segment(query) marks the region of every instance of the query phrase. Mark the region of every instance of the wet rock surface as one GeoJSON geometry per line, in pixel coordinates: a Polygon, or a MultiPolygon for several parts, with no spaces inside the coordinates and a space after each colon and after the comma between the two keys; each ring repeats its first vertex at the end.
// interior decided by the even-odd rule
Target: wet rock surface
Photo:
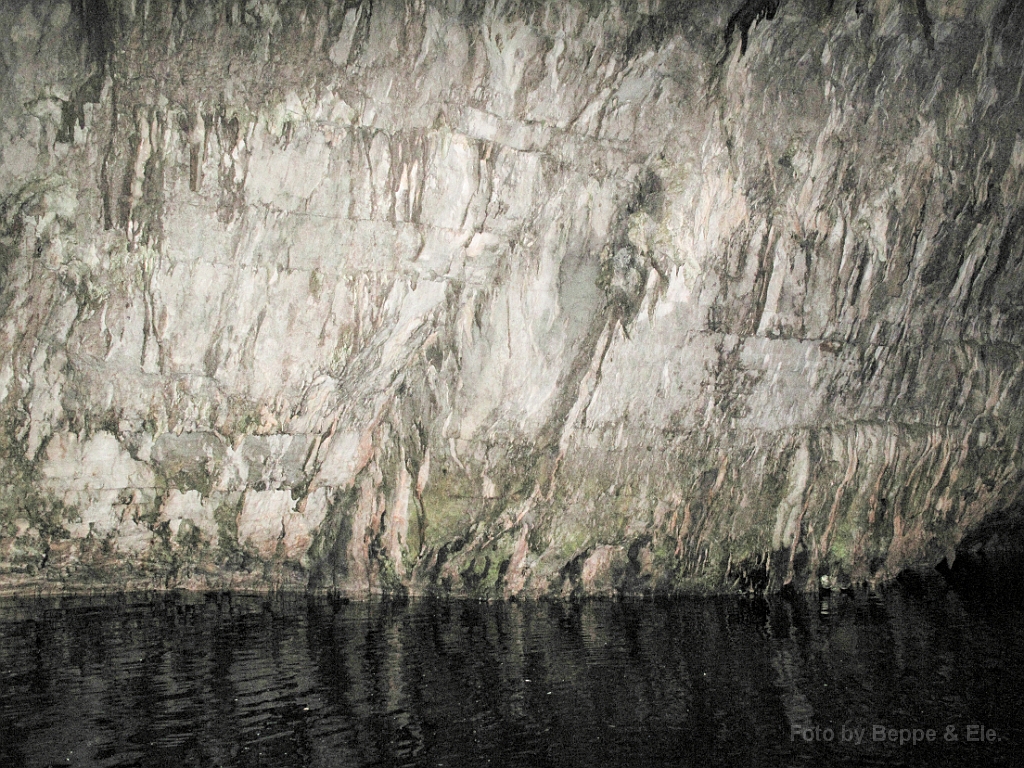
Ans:
{"type": "Polygon", "coordinates": [[[1024,7],[1020,3],[874,0],[644,3],[162,2],[25,2],[0,8],[0,586],[7,590],[149,587],[306,587],[354,594],[445,593],[485,597],[798,589],[887,580],[907,567],[952,562],[964,536],[975,548],[988,520],[1017,520],[1022,476],[1024,177],[1024,7]]]}

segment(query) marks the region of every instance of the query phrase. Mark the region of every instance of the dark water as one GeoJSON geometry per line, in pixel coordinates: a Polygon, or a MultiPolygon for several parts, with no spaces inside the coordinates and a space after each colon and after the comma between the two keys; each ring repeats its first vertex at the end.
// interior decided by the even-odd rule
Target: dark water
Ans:
{"type": "Polygon", "coordinates": [[[412,766],[963,765],[1020,765],[1024,749],[1024,630],[1020,592],[993,585],[977,591],[953,590],[927,579],[888,590],[881,597],[835,595],[829,600],[620,602],[491,604],[419,601],[402,604],[334,604],[309,599],[192,595],[17,601],[0,602],[0,766],[412,766]],[[967,741],[972,734],[995,741],[967,741]]]}

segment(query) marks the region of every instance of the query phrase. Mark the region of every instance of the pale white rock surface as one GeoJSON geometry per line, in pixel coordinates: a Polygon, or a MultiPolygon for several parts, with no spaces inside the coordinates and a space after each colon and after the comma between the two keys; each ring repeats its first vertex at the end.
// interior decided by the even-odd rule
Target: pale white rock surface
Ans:
{"type": "Polygon", "coordinates": [[[203,498],[199,491],[193,489],[183,493],[176,489],[170,489],[164,499],[160,511],[159,522],[166,522],[171,540],[175,546],[183,546],[185,538],[197,530],[201,541],[210,546],[216,547],[219,542],[219,529],[211,502],[203,498]]]}
{"type": "Polygon", "coordinates": [[[285,534],[285,518],[293,516],[295,503],[289,490],[271,491],[258,491],[250,490],[245,493],[241,510],[237,522],[238,539],[243,545],[248,544],[255,548],[258,554],[268,559],[273,557],[285,534]]]}

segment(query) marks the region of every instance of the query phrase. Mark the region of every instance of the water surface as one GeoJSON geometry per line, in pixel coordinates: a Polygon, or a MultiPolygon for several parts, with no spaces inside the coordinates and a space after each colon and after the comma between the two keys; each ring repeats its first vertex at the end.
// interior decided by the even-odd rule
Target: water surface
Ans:
{"type": "Polygon", "coordinates": [[[730,599],[618,602],[484,604],[471,602],[339,603],[293,595],[276,598],[187,594],[0,601],[0,766],[527,766],[1014,765],[1024,743],[1024,637],[1020,594],[994,583],[976,591],[952,589],[926,578],[881,593],[765,601],[730,599]]]}

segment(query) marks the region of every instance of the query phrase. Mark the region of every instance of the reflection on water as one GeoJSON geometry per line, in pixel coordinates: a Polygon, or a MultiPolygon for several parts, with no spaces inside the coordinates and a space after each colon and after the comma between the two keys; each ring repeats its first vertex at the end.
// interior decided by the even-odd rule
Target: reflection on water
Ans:
{"type": "Polygon", "coordinates": [[[0,602],[0,765],[9,766],[475,766],[894,765],[1012,765],[1024,741],[1024,651],[1019,594],[1012,601],[954,591],[929,581],[888,590],[882,597],[836,595],[826,600],[621,602],[489,604],[427,601],[404,604],[335,604],[311,599],[189,595],[0,602]],[[996,741],[966,741],[979,733],[996,741]]]}

